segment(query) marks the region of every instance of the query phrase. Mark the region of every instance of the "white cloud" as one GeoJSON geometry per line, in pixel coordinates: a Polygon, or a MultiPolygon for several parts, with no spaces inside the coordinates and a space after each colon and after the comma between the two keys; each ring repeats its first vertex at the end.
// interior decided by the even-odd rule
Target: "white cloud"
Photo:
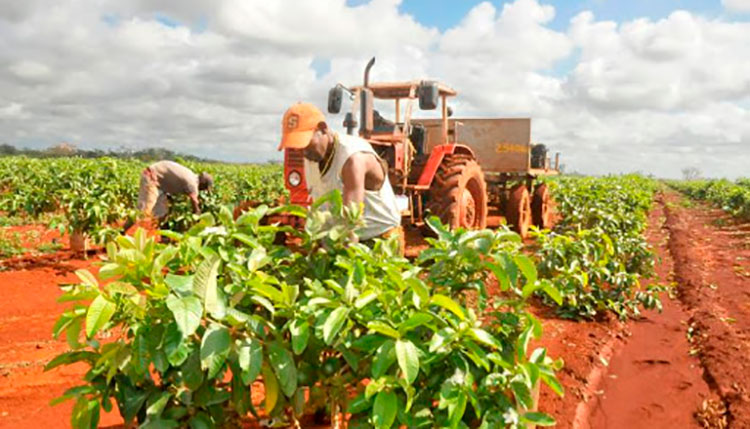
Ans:
{"type": "MultiPolygon", "coordinates": [[[[589,11],[576,16],[564,31],[550,28],[556,9],[536,0],[517,0],[498,9],[489,2],[478,4],[452,28],[442,32],[419,23],[418,18],[400,13],[398,0],[377,0],[352,8],[343,0],[323,0],[314,2],[242,0],[196,1],[161,0],[48,2],[31,0],[0,3],[0,142],[46,145],[68,140],[84,147],[126,147],[165,146],[180,151],[237,161],[278,159],[279,117],[290,103],[307,99],[323,107],[328,88],[337,82],[359,84],[364,64],[373,55],[377,57],[373,80],[397,80],[427,77],[441,79],[461,93],[452,103],[458,116],[532,116],[534,138],[560,150],[569,169],[592,173],[641,170],[676,177],[684,166],[697,165],[710,175],[745,175],[750,154],[750,24],[706,18],[680,10],[661,20],[639,19],[626,22],[599,21],[589,11]],[[573,65],[569,70],[560,68],[561,63],[573,65]]],[[[740,11],[739,1],[724,1],[726,8],[740,11]]]]}
{"type": "Polygon", "coordinates": [[[731,11],[738,12],[750,12],[750,0],[722,0],[722,5],[727,9],[731,11]]]}

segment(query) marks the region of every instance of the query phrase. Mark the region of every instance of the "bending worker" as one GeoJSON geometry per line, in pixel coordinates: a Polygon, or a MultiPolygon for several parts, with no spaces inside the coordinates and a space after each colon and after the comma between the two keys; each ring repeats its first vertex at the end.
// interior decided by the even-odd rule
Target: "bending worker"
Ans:
{"type": "MultiPolygon", "coordinates": [[[[198,175],[188,168],[175,162],[166,160],[157,162],[144,169],[141,174],[138,204],[138,210],[147,216],[152,216],[159,220],[163,219],[168,213],[169,208],[168,197],[186,193],[191,201],[194,214],[200,214],[199,191],[208,190],[213,186],[213,179],[211,175],[204,172],[198,175]]],[[[125,227],[125,232],[134,224],[130,220],[125,227]]]]}
{"type": "Polygon", "coordinates": [[[288,109],[284,115],[282,125],[282,140],[279,149],[304,149],[304,157],[312,164],[312,168],[305,169],[312,177],[306,177],[311,196],[316,199],[335,189],[341,190],[344,205],[360,203],[364,205],[363,216],[365,225],[356,232],[358,240],[364,242],[377,237],[386,238],[398,234],[400,251],[404,251],[404,234],[401,225],[401,214],[398,208],[396,198],[388,178],[388,167],[386,162],[378,156],[368,141],[356,136],[336,133],[329,128],[321,111],[311,103],[297,103],[288,109]]]}

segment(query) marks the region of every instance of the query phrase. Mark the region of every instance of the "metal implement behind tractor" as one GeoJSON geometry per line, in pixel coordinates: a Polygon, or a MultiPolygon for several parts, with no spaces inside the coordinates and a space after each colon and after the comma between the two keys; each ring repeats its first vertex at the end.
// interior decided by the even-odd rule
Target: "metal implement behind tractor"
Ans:
{"type": "MultiPolygon", "coordinates": [[[[408,208],[402,212],[406,223],[421,224],[427,212],[438,216],[451,227],[486,228],[488,212],[502,214],[518,233],[525,236],[532,222],[541,228],[549,225],[549,195],[546,185],[533,183],[537,177],[558,173],[558,158],[552,168],[545,148],[531,144],[531,119],[451,119],[447,99],[456,95],[456,91],[441,83],[428,81],[369,83],[369,72],[374,63],[374,57],[366,66],[363,86],[348,87],[338,85],[329,91],[328,112],[334,114],[340,113],[346,92],[353,101],[351,111],[346,113],[343,125],[351,135],[356,130],[361,138],[367,139],[389,166],[389,178],[396,194],[408,198],[408,208]],[[374,107],[374,100],[387,100],[393,103],[393,121],[383,118],[374,107]],[[441,118],[419,120],[412,115],[415,101],[421,110],[434,110],[441,106],[441,118]]],[[[285,182],[292,203],[305,205],[310,203],[305,180],[305,162],[301,150],[286,149],[284,158],[285,182]]]]}

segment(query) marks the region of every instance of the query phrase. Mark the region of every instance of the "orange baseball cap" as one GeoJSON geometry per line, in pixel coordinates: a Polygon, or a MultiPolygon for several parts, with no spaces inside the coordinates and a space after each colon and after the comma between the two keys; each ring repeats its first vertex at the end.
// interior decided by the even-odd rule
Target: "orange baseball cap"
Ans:
{"type": "Polygon", "coordinates": [[[317,107],[310,103],[306,103],[298,102],[292,106],[285,112],[282,122],[282,140],[277,150],[287,149],[301,149],[308,146],[315,130],[320,122],[325,122],[325,116],[317,107]]]}

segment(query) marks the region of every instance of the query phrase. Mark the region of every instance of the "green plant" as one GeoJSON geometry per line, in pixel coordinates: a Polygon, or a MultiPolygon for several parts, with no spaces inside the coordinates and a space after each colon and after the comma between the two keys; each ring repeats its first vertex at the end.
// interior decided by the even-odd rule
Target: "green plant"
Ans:
{"type": "MultiPolygon", "coordinates": [[[[98,277],[111,281],[103,286],[87,271],[79,271],[80,284],[68,286],[62,300],[75,303],[57,321],[54,335],[65,335],[72,350],[52,359],[46,369],[81,361],[90,365],[83,384],[68,390],[61,399],[75,399],[72,427],[95,427],[100,407],[110,410],[113,397],[126,421],[138,420],[142,427],[213,427],[236,422],[248,413],[259,415],[248,395],[254,380],[261,375],[265,390],[264,411],[287,425],[297,424],[304,415],[329,415],[335,427],[347,411],[351,427],[391,427],[396,424],[412,427],[523,427],[528,423],[551,425],[555,421],[544,413],[526,411],[533,405],[530,391],[541,381],[563,394],[553,372],[560,367],[541,348],[528,353],[529,339],[541,335],[541,324],[523,308],[525,300],[536,290],[555,291],[537,278],[535,267],[517,252],[518,237],[506,231],[489,232],[448,231],[434,219],[430,221],[440,237],[433,243],[440,250],[417,265],[397,256],[395,241],[378,241],[372,249],[348,240],[361,222],[359,208],[343,206],[340,194],[334,192],[316,203],[309,214],[295,207],[273,209],[261,205],[233,221],[229,208],[205,214],[186,233],[164,232],[174,243],[159,244],[139,230],[134,237],[119,237],[107,246],[107,256],[98,277]],[[463,290],[451,272],[437,266],[449,256],[452,247],[479,268],[478,255],[488,255],[484,269],[497,276],[507,296],[495,302],[491,312],[482,318],[461,303],[463,290]],[[259,224],[264,215],[281,211],[306,218],[304,232],[259,224]],[[298,251],[272,244],[278,231],[300,235],[301,243],[298,251]],[[102,332],[110,336],[106,342],[98,341],[102,332]]],[[[474,268],[464,271],[464,276],[484,275],[474,268]]]]}
{"type": "MultiPolygon", "coordinates": [[[[0,178],[0,211],[9,218],[21,219],[23,223],[45,221],[45,217],[52,215],[65,215],[58,219],[52,218],[51,226],[69,232],[84,232],[102,244],[116,234],[117,224],[127,217],[133,219],[140,174],[146,164],[140,161],[105,158],[86,159],[77,158],[35,159],[15,157],[0,157],[0,170],[15,172],[0,178]]],[[[217,215],[220,205],[248,200],[269,204],[275,202],[286,193],[283,184],[281,167],[277,165],[236,165],[209,163],[185,162],[194,171],[207,171],[215,177],[215,189],[209,194],[201,196],[203,211],[217,215]]],[[[197,221],[198,217],[193,215],[187,200],[178,196],[165,223],[166,228],[184,232],[197,221]]]]}
{"type": "Polygon", "coordinates": [[[639,308],[662,309],[658,293],[667,290],[663,285],[652,285],[642,289],[639,279],[653,275],[654,255],[643,234],[647,225],[648,214],[657,185],[654,181],[633,175],[618,177],[592,178],[561,178],[549,182],[562,219],[553,231],[537,231],[533,233],[537,241],[535,248],[540,276],[553,282],[562,295],[562,305],[557,306],[560,314],[570,318],[592,318],[604,311],[612,311],[622,318],[640,314],[639,308]]]}
{"type": "Polygon", "coordinates": [[[10,234],[4,231],[0,231],[0,258],[6,258],[14,256],[25,252],[26,250],[21,241],[21,235],[17,232],[10,234]]]}
{"type": "Polygon", "coordinates": [[[694,199],[708,201],[721,208],[735,217],[746,220],[750,220],[750,180],[740,178],[734,183],[726,179],[716,180],[672,181],[667,182],[671,187],[694,199]]]}

